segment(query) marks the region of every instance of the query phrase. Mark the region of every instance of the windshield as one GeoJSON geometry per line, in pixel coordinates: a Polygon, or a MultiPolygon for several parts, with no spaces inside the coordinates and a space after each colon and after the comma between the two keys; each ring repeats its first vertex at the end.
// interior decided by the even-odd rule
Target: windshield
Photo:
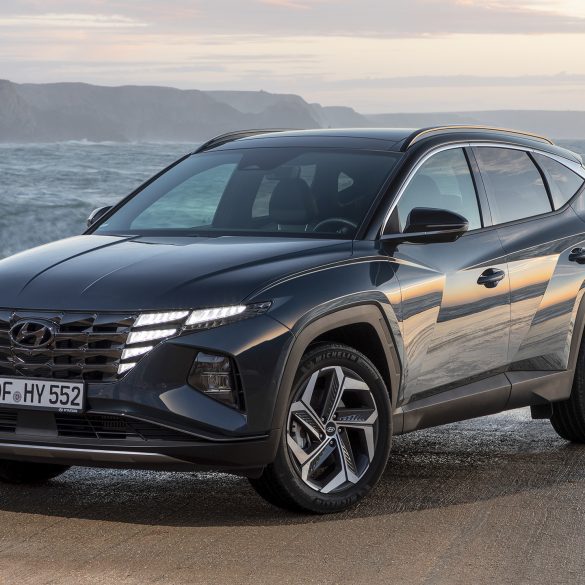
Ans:
{"type": "Polygon", "coordinates": [[[284,235],[353,238],[370,207],[400,155],[396,153],[296,148],[263,148],[221,151],[192,155],[174,167],[142,190],[95,230],[96,234],[179,235],[284,235]]]}

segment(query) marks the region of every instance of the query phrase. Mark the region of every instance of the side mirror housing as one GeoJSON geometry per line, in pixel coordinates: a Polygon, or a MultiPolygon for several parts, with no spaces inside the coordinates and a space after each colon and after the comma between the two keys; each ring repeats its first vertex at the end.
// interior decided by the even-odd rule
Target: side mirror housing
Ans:
{"type": "Polygon", "coordinates": [[[401,233],[382,235],[382,241],[410,242],[416,242],[420,243],[429,242],[451,242],[455,241],[465,233],[469,228],[469,224],[467,219],[457,213],[442,209],[426,208],[413,208],[408,217],[404,231],[401,233]]]}
{"type": "Polygon", "coordinates": [[[89,228],[94,224],[112,209],[112,205],[99,208],[95,209],[89,216],[87,220],[87,227],[89,228]]]}

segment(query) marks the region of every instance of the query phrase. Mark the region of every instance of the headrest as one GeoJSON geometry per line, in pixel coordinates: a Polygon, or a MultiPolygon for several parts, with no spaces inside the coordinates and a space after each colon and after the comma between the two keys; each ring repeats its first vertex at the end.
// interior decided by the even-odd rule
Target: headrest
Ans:
{"type": "Polygon", "coordinates": [[[416,203],[415,207],[426,207],[435,208],[440,206],[441,193],[435,181],[431,178],[425,175],[417,174],[408,186],[409,201],[414,201],[416,203]]]}
{"type": "Polygon", "coordinates": [[[317,215],[317,208],[309,187],[303,179],[297,178],[287,178],[281,180],[275,188],[270,200],[269,211],[269,215],[272,221],[279,224],[292,225],[301,225],[311,223],[317,215]]]}

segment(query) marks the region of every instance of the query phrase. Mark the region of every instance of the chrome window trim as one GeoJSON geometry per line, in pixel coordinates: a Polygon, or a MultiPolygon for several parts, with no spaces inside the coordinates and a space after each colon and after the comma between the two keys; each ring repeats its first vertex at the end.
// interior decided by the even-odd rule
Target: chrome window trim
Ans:
{"type": "Polygon", "coordinates": [[[380,235],[384,234],[391,216],[399,202],[402,196],[417,172],[424,163],[434,156],[444,151],[459,148],[488,147],[499,148],[513,150],[517,150],[529,153],[537,153],[556,161],[568,168],[574,172],[585,180],[585,168],[577,163],[565,158],[542,150],[534,147],[516,145],[503,142],[489,142],[483,141],[479,142],[467,141],[447,144],[436,147],[425,154],[416,164],[411,170],[401,185],[395,198],[386,214],[380,231],[380,235]]]}

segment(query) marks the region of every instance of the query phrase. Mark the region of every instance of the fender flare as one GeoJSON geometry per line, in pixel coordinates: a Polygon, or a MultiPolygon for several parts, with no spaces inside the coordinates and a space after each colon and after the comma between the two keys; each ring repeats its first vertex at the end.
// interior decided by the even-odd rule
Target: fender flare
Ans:
{"type": "Polygon", "coordinates": [[[401,367],[394,338],[381,309],[377,304],[370,303],[338,309],[318,317],[306,324],[300,332],[296,334],[285,361],[285,365],[278,386],[277,399],[273,416],[273,429],[281,429],[285,423],[287,404],[302,357],[312,342],[321,335],[335,329],[349,325],[367,324],[373,327],[385,352],[390,378],[389,392],[393,411],[395,409],[401,378],[401,367]]]}

